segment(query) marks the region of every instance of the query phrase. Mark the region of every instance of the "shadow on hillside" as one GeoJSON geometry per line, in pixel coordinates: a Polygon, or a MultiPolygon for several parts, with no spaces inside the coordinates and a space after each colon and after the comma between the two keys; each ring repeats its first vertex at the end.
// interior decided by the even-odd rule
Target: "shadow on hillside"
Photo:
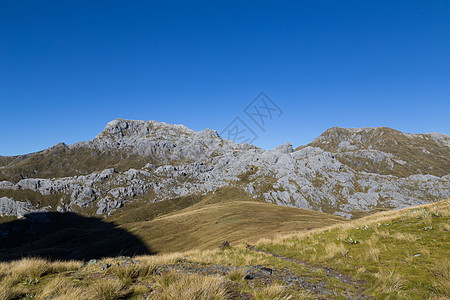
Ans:
{"type": "Polygon", "coordinates": [[[22,219],[0,224],[0,261],[9,261],[29,256],[46,258],[52,260],[60,259],[64,260],[69,259],[87,260],[95,258],[121,256],[157,254],[150,249],[137,237],[111,223],[104,222],[100,219],[81,216],[73,213],[46,213],[29,213],[22,219]]]}

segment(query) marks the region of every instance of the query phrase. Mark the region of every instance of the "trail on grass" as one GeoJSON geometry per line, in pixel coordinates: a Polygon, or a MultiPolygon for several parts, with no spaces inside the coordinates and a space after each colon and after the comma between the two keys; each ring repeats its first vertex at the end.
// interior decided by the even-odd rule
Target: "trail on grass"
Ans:
{"type": "Polygon", "coordinates": [[[312,270],[317,270],[321,269],[325,271],[327,276],[338,279],[342,284],[351,286],[353,288],[351,290],[347,290],[344,292],[345,296],[349,299],[375,299],[372,297],[364,295],[366,288],[364,287],[365,281],[361,280],[356,280],[351,276],[347,274],[342,273],[337,270],[330,267],[319,265],[314,265],[306,261],[301,260],[294,258],[287,257],[277,254],[257,249],[253,246],[248,245],[247,248],[248,250],[272,256],[279,259],[300,265],[304,266],[312,270]]]}

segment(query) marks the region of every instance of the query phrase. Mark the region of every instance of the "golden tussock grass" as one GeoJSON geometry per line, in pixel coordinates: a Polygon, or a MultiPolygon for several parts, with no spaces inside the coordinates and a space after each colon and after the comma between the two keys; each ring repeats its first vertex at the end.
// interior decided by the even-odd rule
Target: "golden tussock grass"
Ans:
{"type": "Polygon", "coordinates": [[[35,279],[39,279],[42,275],[57,273],[67,271],[71,271],[78,270],[82,267],[83,263],[79,261],[63,261],[50,262],[46,260],[39,258],[25,258],[20,260],[14,261],[7,263],[2,263],[0,266],[0,276],[7,276],[11,280],[16,283],[27,278],[35,279]]]}
{"type": "Polygon", "coordinates": [[[286,293],[286,289],[283,286],[274,284],[274,285],[267,286],[263,288],[255,290],[253,294],[254,299],[262,300],[277,299],[292,299],[292,297],[286,293]]]}
{"type": "Polygon", "coordinates": [[[148,263],[133,263],[126,265],[116,265],[109,268],[106,273],[115,275],[119,279],[125,284],[132,283],[134,279],[141,278],[145,278],[153,274],[157,269],[156,265],[146,262],[148,263]]]}
{"type": "Polygon", "coordinates": [[[379,238],[383,239],[387,239],[391,237],[389,231],[385,230],[378,230],[378,232],[376,233],[379,238]]]}
{"type": "Polygon", "coordinates": [[[120,293],[124,285],[121,280],[115,279],[105,278],[101,278],[103,279],[99,279],[91,285],[89,289],[89,293],[92,297],[92,299],[105,300],[115,300],[120,297],[120,293]]]}
{"type": "Polygon", "coordinates": [[[226,265],[232,265],[237,266],[257,264],[263,264],[268,261],[264,258],[268,256],[264,254],[256,254],[247,250],[246,249],[244,244],[240,244],[233,247],[233,249],[225,250],[216,249],[212,250],[193,250],[182,253],[178,253],[160,254],[152,256],[137,256],[136,259],[147,265],[172,264],[184,261],[194,261],[203,264],[210,264],[214,263],[226,265]]]}
{"type": "Polygon", "coordinates": [[[370,261],[374,262],[378,262],[380,257],[380,249],[375,247],[370,247],[366,252],[366,256],[370,261]]]}
{"type": "Polygon", "coordinates": [[[208,300],[219,300],[226,299],[226,291],[224,287],[224,280],[216,276],[203,276],[195,274],[185,274],[175,271],[170,271],[163,274],[156,279],[154,290],[150,295],[148,299],[161,300],[189,299],[208,300]]]}
{"type": "Polygon", "coordinates": [[[81,269],[82,265],[83,267],[83,262],[74,260],[70,260],[68,261],[58,261],[52,262],[50,263],[51,271],[54,273],[66,271],[75,271],[81,269]]]}
{"type": "Polygon", "coordinates": [[[329,225],[348,222],[348,220],[337,216],[301,209],[255,201],[244,193],[236,194],[228,189],[224,189],[214,194],[191,206],[179,211],[172,212],[150,220],[123,224],[123,228],[132,232],[144,242],[150,244],[153,251],[160,253],[167,253],[185,251],[196,249],[205,250],[217,248],[225,239],[233,244],[244,242],[254,243],[263,238],[271,238],[281,235],[292,234],[329,225]],[[165,238],[170,235],[170,239],[165,238]]]}
{"type": "Polygon", "coordinates": [[[380,272],[376,274],[377,279],[376,286],[376,291],[380,294],[384,293],[389,294],[397,293],[402,291],[404,284],[404,279],[394,270],[381,270],[380,272]]]}
{"type": "Polygon", "coordinates": [[[147,256],[149,255],[139,256],[138,256],[134,258],[140,261],[141,261],[146,264],[152,265],[163,264],[173,264],[182,260],[186,258],[186,253],[176,252],[172,253],[156,255],[147,256]]]}
{"type": "Polygon", "coordinates": [[[325,245],[325,251],[326,253],[324,257],[323,255],[324,260],[327,260],[333,258],[337,255],[341,255],[342,256],[347,254],[349,252],[348,251],[342,242],[336,243],[332,242],[325,245]]]}
{"type": "Polygon", "coordinates": [[[422,246],[419,250],[420,254],[424,257],[430,257],[431,253],[430,253],[429,249],[426,248],[422,246]]]}
{"type": "Polygon", "coordinates": [[[15,287],[12,283],[11,281],[4,281],[0,282],[0,299],[5,300],[9,300],[16,299],[24,292],[24,288],[22,287],[15,287]]]}
{"type": "Polygon", "coordinates": [[[244,269],[233,269],[227,276],[227,278],[232,281],[242,281],[246,275],[246,270],[244,269]]]}
{"type": "Polygon", "coordinates": [[[366,241],[365,242],[369,247],[373,247],[377,245],[379,242],[379,235],[375,233],[376,234],[374,234],[366,241]]]}
{"type": "Polygon", "coordinates": [[[441,230],[444,231],[450,232],[450,224],[446,223],[447,224],[442,224],[440,227],[441,230]]]}
{"type": "Polygon", "coordinates": [[[76,286],[73,280],[62,276],[58,276],[50,280],[43,288],[39,294],[35,297],[37,300],[56,299],[61,299],[59,300],[68,299],[88,299],[88,295],[82,287],[76,286]]]}
{"type": "Polygon", "coordinates": [[[190,251],[186,253],[186,259],[189,261],[195,261],[204,264],[208,264],[215,263],[225,265],[236,266],[255,265],[260,264],[262,265],[268,262],[267,258],[269,255],[262,253],[256,253],[246,250],[245,245],[241,244],[242,245],[238,245],[232,249],[219,250],[219,249],[214,250],[200,251],[190,251]]]}
{"type": "Polygon", "coordinates": [[[432,217],[433,219],[432,215],[428,215],[422,219],[422,223],[425,225],[431,225],[432,223],[432,217]]]}
{"type": "MultiPolygon", "coordinates": [[[[85,289],[78,287],[74,287],[76,288],[67,289],[64,293],[53,298],[51,299],[54,300],[94,300],[93,297],[88,294],[85,289]]],[[[46,300],[48,299],[47,297],[46,300]]]]}
{"type": "Polygon", "coordinates": [[[403,241],[411,242],[415,242],[417,238],[416,237],[416,236],[410,233],[402,233],[398,232],[393,235],[394,240],[403,241]]]}
{"type": "Polygon", "coordinates": [[[450,259],[447,258],[433,271],[434,275],[434,279],[432,282],[433,289],[437,296],[442,297],[442,299],[450,299],[450,259]]]}
{"type": "Polygon", "coordinates": [[[48,261],[38,258],[24,258],[24,259],[16,261],[11,262],[7,264],[7,270],[6,274],[15,284],[22,280],[26,278],[39,279],[43,275],[50,272],[52,270],[51,265],[48,261]]]}
{"type": "Polygon", "coordinates": [[[358,268],[357,267],[356,273],[356,277],[359,278],[365,273],[366,273],[367,270],[366,267],[362,266],[358,268]]]}

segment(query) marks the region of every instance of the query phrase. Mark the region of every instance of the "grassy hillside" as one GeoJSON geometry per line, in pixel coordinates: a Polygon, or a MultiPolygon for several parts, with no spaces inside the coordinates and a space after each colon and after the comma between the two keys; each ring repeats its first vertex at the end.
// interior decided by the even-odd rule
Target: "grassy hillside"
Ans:
{"type": "Polygon", "coordinates": [[[8,181],[17,182],[25,178],[51,178],[72,176],[89,174],[96,171],[101,171],[108,168],[114,168],[118,171],[125,171],[131,168],[141,168],[147,163],[154,163],[155,161],[150,157],[144,157],[124,152],[116,151],[102,152],[94,149],[84,148],[71,149],[67,146],[63,144],[59,144],[51,148],[38,152],[30,154],[11,157],[1,157],[0,162],[0,181],[6,180],[8,181]]]}
{"type": "Polygon", "coordinates": [[[193,249],[211,249],[219,246],[223,241],[236,242],[245,240],[254,241],[264,237],[273,237],[278,235],[317,228],[347,221],[346,219],[336,216],[313,211],[276,205],[258,201],[250,197],[241,190],[234,188],[220,188],[215,192],[206,196],[191,196],[165,201],[129,208],[111,216],[108,220],[116,223],[139,238],[150,248],[155,252],[162,253],[185,251],[193,249]]]}
{"type": "MultiPolygon", "coordinates": [[[[450,225],[450,200],[437,203],[395,211],[381,213],[360,219],[313,230],[261,240],[252,245],[242,244],[233,244],[222,249],[200,250],[151,256],[106,258],[87,262],[50,262],[40,259],[26,259],[0,264],[0,299],[238,299],[450,299],[450,283],[449,241],[450,225]]],[[[195,213],[192,207],[161,219],[193,218],[195,213]]],[[[219,211],[222,203],[204,204],[205,211],[212,209],[219,211]]],[[[243,203],[241,208],[249,204],[252,209],[262,203],[243,203]]],[[[227,203],[230,207],[239,206],[240,201],[227,203]]],[[[201,208],[199,217],[204,217],[201,208]]]]}
{"type": "Polygon", "coordinates": [[[315,232],[282,237],[269,241],[260,241],[257,247],[260,251],[275,254],[313,264],[329,267],[364,281],[369,293],[381,299],[386,297],[396,299],[450,299],[450,200],[394,211],[380,213],[345,224],[319,230],[315,232]]]}
{"type": "Polygon", "coordinates": [[[195,206],[148,221],[127,224],[122,227],[138,237],[154,251],[164,253],[178,251],[184,251],[192,249],[209,249],[217,247],[224,241],[236,242],[245,240],[252,242],[264,237],[273,237],[277,235],[325,226],[337,223],[346,222],[346,220],[339,217],[312,211],[280,206],[272,204],[246,201],[229,202],[203,205],[201,207],[195,206]]]}
{"type": "MultiPolygon", "coordinates": [[[[29,217],[49,219],[49,222],[30,222],[26,220],[13,220],[6,218],[0,226],[0,232],[7,232],[6,237],[2,237],[1,244],[4,249],[0,254],[0,260],[16,259],[22,256],[34,255],[59,259],[78,257],[85,259],[98,258],[102,256],[119,254],[122,247],[122,255],[132,255],[138,253],[163,253],[185,251],[195,249],[210,249],[218,247],[224,241],[235,242],[245,240],[255,241],[260,238],[295,232],[307,229],[312,229],[347,221],[343,218],[312,211],[280,206],[256,201],[241,190],[234,188],[222,188],[206,196],[189,196],[153,203],[134,202],[105,220],[87,215],[51,213],[36,213],[29,217]]],[[[27,198],[36,194],[28,191],[13,190],[10,192],[27,198]]],[[[40,205],[46,205],[50,201],[59,201],[51,195],[40,205]]]]}

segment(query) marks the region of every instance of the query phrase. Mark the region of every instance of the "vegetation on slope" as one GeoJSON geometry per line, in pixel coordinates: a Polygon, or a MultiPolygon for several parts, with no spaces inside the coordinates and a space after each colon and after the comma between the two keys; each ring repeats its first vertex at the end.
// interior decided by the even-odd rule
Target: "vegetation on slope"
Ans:
{"type": "MultiPolygon", "coordinates": [[[[450,223],[450,201],[446,201],[397,211],[384,212],[360,219],[323,228],[261,240],[253,246],[244,244],[234,245],[220,249],[201,250],[150,256],[106,258],[101,260],[92,260],[84,264],[76,261],[62,262],[51,262],[40,259],[26,259],[0,264],[0,299],[34,298],[39,299],[287,299],[383,299],[449,299],[450,283],[449,241],[450,223]]],[[[188,210],[182,214],[189,216],[193,212],[188,210]]]]}
{"type": "MultiPolygon", "coordinates": [[[[236,242],[249,238],[252,242],[263,237],[270,237],[324,226],[348,221],[340,217],[307,210],[281,206],[257,201],[247,196],[245,192],[235,188],[221,188],[214,193],[203,196],[188,196],[159,202],[143,204],[136,201],[105,220],[87,215],[78,215],[71,213],[35,213],[26,217],[30,220],[6,220],[0,227],[0,232],[7,232],[6,237],[2,237],[1,242],[3,250],[0,254],[0,260],[13,259],[32,254],[56,259],[79,258],[85,259],[98,258],[102,255],[118,255],[122,250],[122,255],[128,255],[150,253],[163,253],[196,249],[214,249],[224,241],[236,242]],[[32,220],[42,220],[37,223],[32,220]]],[[[27,197],[38,193],[19,190],[11,190],[12,193],[27,197]]],[[[57,201],[54,195],[46,196],[48,201],[57,201]]]]}
{"type": "Polygon", "coordinates": [[[317,228],[328,225],[347,221],[342,218],[317,212],[281,206],[273,204],[244,201],[210,204],[200,207],[193,207],[146,222],[128,223],[123,227],[138,237],[153,250],[159,253],[163,252],[184,251],[196,248],[201,249],[209,249],[217,247],[224,241],[236,242],[246,240],[253,242],[264,237],[273,237],[277,235],[309,229],[317,228]]]}
{"type": "Polygon", "coordinates": [[[404,299],[425,299],[429,298],[448,299],[450,295],[450,260],[448,255],[450,251],[450,201],[446,200],[436,203],[394,211],[380,213],[351,222],[315,232],[283,237],[269,241],[262,241],[257,244],[259,250],[315,264],[327,266],[365,281],[370,293],[379,298],[389,297],[404,299]]]}
{"type": "Polygon", "coordinates": [[[59,144],[51,148],[38,152],[30,154],[12,157],[3,157],[0,161],[0,181],[6,181],[17,182],[25,178],[53,178],[83,175],[89,174],[96,171],[102,171],[108,168],[114,168],[119,172],[127,170],[131,168],[141,168],[147,163],[155,163],[151,157],[145,157],[120,151],[114,151],[102,152],[94,149],[81,147],[72,149],[63,144],[59,144]]]}
{"type": "Polygon", "coordinates": [[[284,234],[317,228],[347,221],[347,219],[314,211],[276,205],[254,200],[240,189],[225,187],[205,196],[191,196],[175,199],[172,203],[164,201],[143,206],[138,206],[134,209],[128,209],[111,216],[108,220],[113,221],[143,241],[149,248],[158,253],[164,253],[197,249],[211,249],[220,245],[223,241],[236,242],[246,240],[255,241],[264,237],[273,237],[280,234],[284,234]]]}

